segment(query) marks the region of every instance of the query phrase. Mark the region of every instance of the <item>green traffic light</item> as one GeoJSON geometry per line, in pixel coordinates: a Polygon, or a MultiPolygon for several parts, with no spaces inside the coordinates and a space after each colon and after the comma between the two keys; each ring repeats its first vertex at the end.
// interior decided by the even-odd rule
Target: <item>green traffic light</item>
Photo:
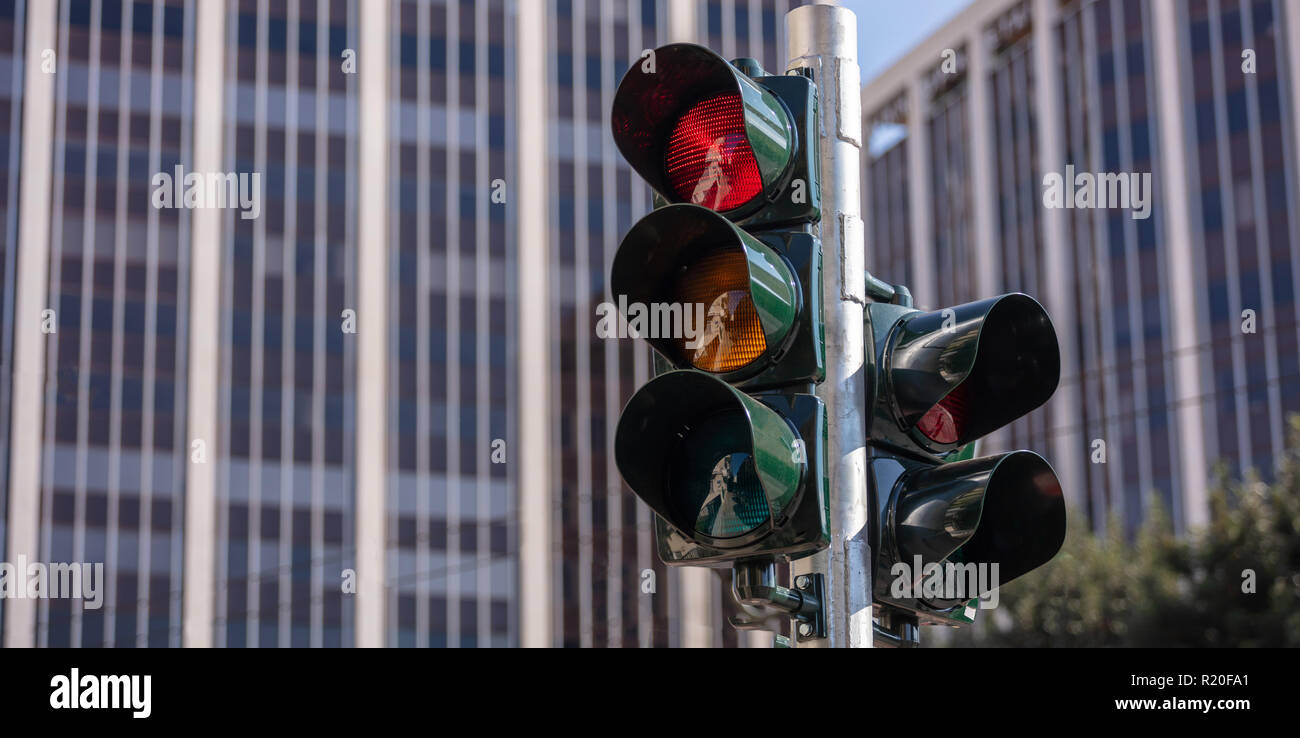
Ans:
{"type": "Polygon", "coordinates": [[[694,521],[694,531],[712,539],[734,538],[751,532],[770,519],[767,499],[757,472],[757,463],[753,454],[745,450],[749,445],[746,435],[748,426],[744,413],[733,411],[712,416],[693,429],[681,441],[681,455],[672,486],[681,492],[672,499],[679,508],[679,520],[694,521]]]}
{"type": "Polygon", "coordinates": [[[667,564],[696,564],[733,560],[738,553],[795,556],[810,553],[825,545],[828,527],[822,438],[825,432],[824,405],[813,395],[773,393],[752,397],[707,374],[694,370],[676,370],[656,377],[634,394],[622,413],[615,434],[615,460],[628,486],[657,514],[660,555],[667,564]]]}
{"type": "Polygon", "coordinates": [[[648,505],[680,531],[694,539],[719,547],[741,545],[770,531],[772,521],[782,517],[802,484],[807,462],[796,450],[802,448],[797,430],[772,409],[719,380],[697,371],[685,370],[662,374],[640,389],[626,405],[615,433],[615,459],[627,483],[648,505]]]}

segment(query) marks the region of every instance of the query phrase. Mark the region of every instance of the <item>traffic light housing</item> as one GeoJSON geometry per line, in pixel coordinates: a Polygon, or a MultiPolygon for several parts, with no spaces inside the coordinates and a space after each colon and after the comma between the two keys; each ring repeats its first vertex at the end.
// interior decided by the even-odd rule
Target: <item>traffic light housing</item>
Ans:
{"type": "Polygon", "coordinates": [[[615,254],[611,274],[611,291],[631,305],[652,306],[642,311],[641,326],[633,318],[629,323],[673,368],[701,370],[732,384],[749,389],[822,381],[825,372],[824,343],[821,322],[821,251],[816,238],[800,230],[750,234],[713,211],[696,205],[676,204],[655,210],[632,227],[615,254]],[[682,324],[692,323],[695,335],[664,336],[661,330],[664,316],[680,317],[682,324]]]}
{"type": "Polygon", "coordinates": [[[815,144],[818,134],[815,83],[801,75],[765,76],[752,60],[727,61],[704,47],[685,42],[660,47],[629,69],[615,94],[611,119],[614,141],[625,159],[665,203],[690,203],[712,209],[743,228],[756,229],[814,222],[821,217],[817,150],[815,144]],[[741,67],[755,73],[751,78],[741,67]]]}
{"type": "Polygon", "coordinates": [[[818,550],[829,543],[829,511],[827,505],[827,474],[821,449],[826,430],[824,406],[813,394],[779,393],[750,396],[720,380],[693,369],[662,373],[638,391],[625,407],[615,434],[615,459],[627,483],[656,514],[656,537],[660,558],[669,565],[727,564],[738,558],[760,556],[795,558],[818,550]]]}
{"type": "Polygon", "coordinates": [[[765,598],[771,581],[753,565],[808,555],[829,545],[829,510],[825,456],[826,412],[813,390],[825,375],[820,244],[812,230],[820,215],[817,147],[818,126],[816,85],[807,76],[767,76],[752,59],[729,62],[701,45],[671,44],[650,51],[628,70],[614,97],[611,124],[614,141],[626,160],[654,191],[656,207],[626,234],[613,259],[610,288],[631,331],[655,348],[657,377],[638,390],[626,405],[615,433],[615,459],[628,486],[655,512],[657,549],[665,564],[726,567],[745,561],[744,572],[737,575],[737,600],[750,604],[765,598]],[[664,331],[665,323],[693,330],[664,331]]]}
{"type": "Polygon", "coordinates": [[[1024,294],[1010,294],[931,312],[885,303],[869,304],[867,333],[875,351],[869,357],[868,400],[871,404],[869,486],[872,502],[871,548],[874,560],[873,595],[878,606],[904,611],[921,623],[959,625],[972,621],[971,601],[1049,561],[1061,547],[1065,532],[1065,508],[1060,484],[1049,463],[1036,453],[1022,450],[984,458],[969,458],[971,443],[1043,405],[1056,389],[1060,370],[1059,347],[1049,316],[1038,302],[1024,294]],[[947,584],[955,567],[959,583],[975,585],[957,590],[932,587],[936,571],[947,584]],[[976,580],[959,578],[978,572],[976,580]]]}

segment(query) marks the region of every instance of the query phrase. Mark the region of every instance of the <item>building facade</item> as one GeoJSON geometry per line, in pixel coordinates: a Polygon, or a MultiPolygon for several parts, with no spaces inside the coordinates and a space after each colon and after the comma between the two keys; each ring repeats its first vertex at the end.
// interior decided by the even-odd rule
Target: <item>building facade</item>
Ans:
{"type": "Polygon", "coordinates": [[[512,646],[533,620],[545,628],[541,646],[747,645],[724,621],[727,583],[709,572],[666,571],[653,551],[650,513],[624,486],[612,461],[612,432],[624,402],[650,375],[649,350],[635,341],[596,337],[596,304],[608,299],[608,269],[619,239],[650,206],[649,191],[617,155],[606,120],[616,85],[642,49],[685,38],[781,68],[784,13],[796,0],[540,0],[542,24],[520,23],[525,0],[232,0],[222,4],[180,0],[0,0],[0,328],[0,546],[6,561],[104,562],[104,605],[95,609],[76,599],[0,600],[0,633],[9,646],[512,646]],[[534,493],[549,511],[543,618],[521,603],[523,525],[521,496],[534,493]],[[525,171],[519,143],[539,119],[519,113],[521,49],[538,49],[546,109],[541,170],[525,171]],[[524,351],[519,327],[538,279],[545,283],[546,360],[524,351]],[[187,174],[235,174],[226,208],[186,206],[187,174]],[[549,413],[525,423],[520,393],[545,393],[549,413]],[[551,464],[543,476],[521,467],[521,448],[540,448],[551,464]],[[544,176],[542,208],[521,208],[525,181],[544,176]],[[522,272],[520,254],[545,247],[544,270],[522,272]]]}
{"type": "Polygon", "coordinates": [[[1030,447],[1049,456],[1063,480],[1068,502],[1098,531],[1115,519],[1131,532],[1158,501],[1180,531],[1203,524],[1209,516],[1207,490],[1219,465],[1236,478],[1252,470],[1269,480],[1282,453],[1286,416],[1300,411],[1297,305],[1300,245],[1294,213],[1300,211],[1300,14],[1292,4],[1270,0],[994,0],[974,3],[864,88],[864,131],[872,143],[864,154],[869,269],[880,278],[910,285],[920,307],[932,309],[1017,290],[1043,301],[1056,326],[1063,359],[1060,386],[1049,405],[990,438],[986,452],[1030,447]],[[1147,206],[1049,208],[1047,175],[1072,175],[1123,175],[1139,187],[1148,172],[1147,206]]]}

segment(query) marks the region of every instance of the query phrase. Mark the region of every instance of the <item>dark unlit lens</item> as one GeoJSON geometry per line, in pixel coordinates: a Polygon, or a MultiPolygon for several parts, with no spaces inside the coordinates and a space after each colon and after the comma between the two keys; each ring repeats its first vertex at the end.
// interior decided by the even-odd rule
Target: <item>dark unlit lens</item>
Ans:
{"type": "Polygon", "coordinates": [[[674,488],[678,514],[683,524],[692,524],[696,532],[714,538],[734,538],[751,532],[767,521],[769,513],[766,499],[749,445],[747,419],[743,412],[735,411],[714,415],[687,433],[682,442],[674,488]]]}

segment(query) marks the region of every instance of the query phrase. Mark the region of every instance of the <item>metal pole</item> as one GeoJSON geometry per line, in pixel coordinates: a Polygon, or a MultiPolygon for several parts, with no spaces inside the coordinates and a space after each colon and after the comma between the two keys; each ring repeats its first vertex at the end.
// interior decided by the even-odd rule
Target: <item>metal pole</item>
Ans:
{"type": "Polygon", "coordinates": [[[830,549],[793,564],[794,574],[821,572],[826,576],[827,638],[801,641],[798,646],[829,647],[871,647],[873,638],[869,560],[866,538],[868,503],[866,476],[864,364],[865,254],[864,231],[860,213],[861,151],[862,129],[856,17],[850,10],[830,5],[806,5],[787,13],[787,71],[810,73],[818,86],[820,116],[821,220],[819,227],[822,242],[827,376],[817,393],[827,405],[832,537],[830,549]]]}

